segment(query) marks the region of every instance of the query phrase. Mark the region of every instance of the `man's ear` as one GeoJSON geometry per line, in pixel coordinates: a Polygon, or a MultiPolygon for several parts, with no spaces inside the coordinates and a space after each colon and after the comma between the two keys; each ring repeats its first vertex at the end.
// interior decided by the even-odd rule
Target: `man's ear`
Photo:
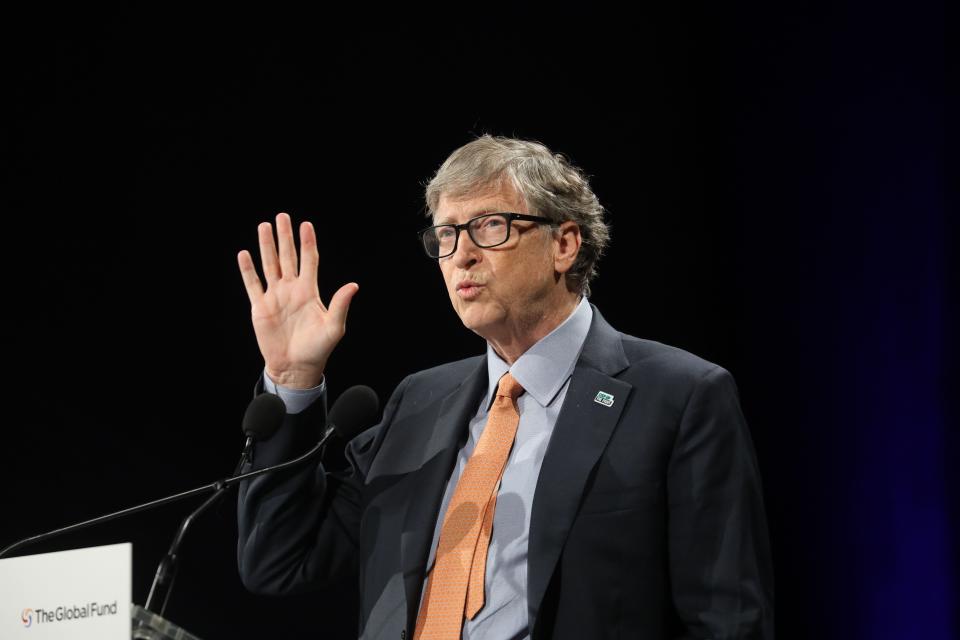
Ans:
{"type": "Polygon", "coordinates": [[[579,226],[574,221],[565,221],[559,225],[559,228],[553,228],[554,244],[554,255],[555,271],[559,273],[566,273],[573,265],[579,252],[582,241],[579,226]]]}

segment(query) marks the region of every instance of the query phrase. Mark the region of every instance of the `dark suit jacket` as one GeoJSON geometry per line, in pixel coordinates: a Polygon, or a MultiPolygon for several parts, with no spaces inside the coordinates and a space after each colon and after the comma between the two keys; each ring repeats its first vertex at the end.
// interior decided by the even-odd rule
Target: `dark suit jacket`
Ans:
{"type": "MultiPolygon", "coordinates": [[[[772,570],[757,462],[732,377],[723,369],[676,348],[622,334],[606,323],[594,306],[594,318],[542,463],[529,525],[528,600],[531,638],[773,638],[772,570]],[[594,401],[600,391],[614,396],[612,407],[594,401]]],[[[346,450],[348,469],[329,473],[317,468],[260,478],[240,486],[238,567],[244,584],[255,592],[286,594],[348,578],[360,582],[360,633],[363,638],[399,640],[412,635],[431,540],[444,488],[487,383],[485,355],[411,374],[392,393],[380,423],[352,440],[346,450]]],[[[291,417],[272,440],[256,447],[257,467],[285,460],[313,445],[326,409],[321,402],[291,417]]]]}

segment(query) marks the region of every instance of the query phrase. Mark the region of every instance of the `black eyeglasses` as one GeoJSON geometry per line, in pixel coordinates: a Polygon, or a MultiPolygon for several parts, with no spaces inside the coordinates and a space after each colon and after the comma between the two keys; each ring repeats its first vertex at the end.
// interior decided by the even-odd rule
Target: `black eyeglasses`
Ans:
{"type": "Polygon", "coordinates": [[[460,231],[466,229],[473,243],[479,248],[491,248],[506,243],[509,239],[513,220],[529,221],[544,224],[557,224],[548,218],[518,213],[490,213],[473,218],[462,224],[447,224],[428,227],[418,232],[428,256],[435,259],[444,258],[456,252],[460,231]]]}

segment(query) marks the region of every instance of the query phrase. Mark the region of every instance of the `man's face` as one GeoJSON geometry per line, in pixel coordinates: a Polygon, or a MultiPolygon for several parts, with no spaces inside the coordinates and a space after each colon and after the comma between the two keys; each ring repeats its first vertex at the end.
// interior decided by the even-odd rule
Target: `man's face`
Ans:
{"type": "MultiPolygon", "coordinates": [[[[456,253],[440,259],[439,263],[453,307],[466,327],[487,339],[494,338],[508,331],[522,330],[524,324],[543,307],[556,283],[554,267],[552,235],[549,226],[527,221],[513,221],[508,243],[485,250],[476,246],[465,229],[459,235],[456,253]]],[[[523,199],[509,184],[495,184],[490,188],[457,200],[441,196],[433,224],[461,224],[482,214],[500,212],[530,213],[523,199]]]]}

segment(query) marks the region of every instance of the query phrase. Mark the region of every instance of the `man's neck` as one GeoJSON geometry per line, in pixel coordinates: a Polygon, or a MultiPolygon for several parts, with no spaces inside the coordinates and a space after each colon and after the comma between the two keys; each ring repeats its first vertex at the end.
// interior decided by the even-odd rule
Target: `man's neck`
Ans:
{"type": "Polygon", "coordinates": [[[578,293],[565,298],[561,303],[547,308],[542,312],[526,319],[520,326],[499,336],[491,336],[486,339],[500,358],[511,365],[536,343],[548,335],[568,318],[576,308],[582,298],[578,293]]]}

